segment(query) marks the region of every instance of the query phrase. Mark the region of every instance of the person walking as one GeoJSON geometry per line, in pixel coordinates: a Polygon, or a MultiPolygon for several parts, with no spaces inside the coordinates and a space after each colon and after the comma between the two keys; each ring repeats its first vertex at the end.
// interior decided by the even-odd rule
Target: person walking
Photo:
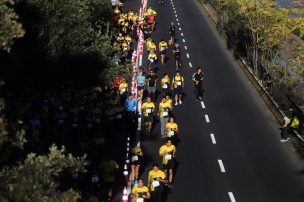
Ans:
{"type": "Polygon", "coordinates": [[[195,90],[196,98],[197,100],[202,101],[203,97],[202,92],[203,91],[202,86],[202,82],[204,78],[204,75],[202,71],[201,67],[197,67],[196,71],[193,75],[192,78],[192,82],[193,80],[195,90]]]}
{"type": "Polygon", "coordinates": [[[130,179],[132,184],[137,184],[137,182],[139,175],[139,169],[141,164],[141,160],[143,156],[143,153],[140,147],[139,146],[135,146],[134,148],[133,146],[131,153],[132,151],[131,162],[131,179],[130,179]]]}
{"type": "Polygon", "coordinates": [[[157,82],[157,76],[153,70],[151,68],[150,73],[151,74],[147,75],[146,80],[147,86],[148,96],[150,96],[153,102],[155,99],[156,84],[157,82]]]}
{"type": "Polygon", "coordinates": [[[163,165],[163,169],[166,175],[167,180],[168,178],[167,186],[170,188],[172,188],[173,177],[174,161],[176,151],[176,147],[172,144],[172,142],[170,138],[167,138],[166,141],[165,145],[161,146],[159,150],[159,154],[162,159],[163,165]]]}
{"type": "Polygon", "coordinates": [[[175,41],[175,34],[176,28],[173,21],[172,23],[171,21],[171,24],[169,28],[169,32],[170,36],[169,45],[173,45],[175,41]]]}
{"type": "Polygon", "coordinates": [[[143,96],[143,94],[145,86],[145,75],[144,77],[143,72],[144,71],[140,70],[138,75],[137,78],[137,82],[138,98],[140,100],[142,100],[143,96]]]}
{"type": "Polygon", "coordinates": [[[132,202],[144,202],[150,199],[150,194],[149,190],[147,186],[144,186],[144,181],[141,179],[140,179],[137,185],[136,185],[132,188],[131,195],[132,202]]]}
{"type": "Polygon", "coordinates": [[[150,134],[152,128],[153,118],[154,118],[153,114],[155,110],[155,106],[153,102],[152,102],[150,97],[147,97],[145,103],[143,103],[142,108],[142,110],[144,118],[145,126],[145,130],[146,134],[150,134]]]}
{"type": "Polygon", "coordinates": [[[282,134],[281,132],[282,139],[279,141],[284,142],[285,142],[289,140],[289,133],[291,129],[290,130],[290,125],[291,121],[286,115],[284,118],[284,124],[282,130],[282,134]]]}
{"type": "Polygon", "coordinates": [[[175,105],[182,104],[183,89],[184,85],[184,77],[180,75],[180,72],[178,71],[176,71],[176,75],[173,77],[171,87],[174,91],[175,101],[175,105]]]}
{"type": "Polygon", "coordinates": [[[151,171],[149,171],[148,178],[148,182],[150,189],[152,197],[152,201],[155,202],[162,202],[163,186],[166,182],[166,176],[164,172],[160,170],[158,164],[156,163],[154,163],[151,171]]]}
{"type": "Polygon", "coordinates": [[[169,94],[170,92],[170,79],[167,73],[164,73],[164,74],[161,80],[161,85],[162,91],[164,96],[169,94]]]}
{"type": "Polygon", "coordinates": [[[161,138],[165,138],[166,136],[165,137],[166,131],[166,124],[167,124],[169,120],[169,116],[171,109],[172,111],[172,106],[167,102],[166,97],[163,97],[159,105],[159,114],[161,126],[161,138]]]}

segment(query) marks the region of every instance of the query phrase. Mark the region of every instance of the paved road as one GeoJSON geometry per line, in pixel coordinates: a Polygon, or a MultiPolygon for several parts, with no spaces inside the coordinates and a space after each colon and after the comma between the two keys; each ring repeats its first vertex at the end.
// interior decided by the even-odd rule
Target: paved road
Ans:
{"type": "MultiPolygon", "coordinates": [[[[169,39],[168,30],[171,20],[176,24],[180,23],[177,33],[178,42],[182,45],[182,54],[183,66],[182,73],[186,80],[185,90],[186,96],[182,105],[173,108],[180,128],[180,137],[181,141],[178,146],[177,157],[178,164],[173,191],[167,198],[167,202],[196,202],[200,201],[209,202],[224,202],[233,201],[233,196],[237,202],[304,202],[304,181],[303,174],[304,169],[287,143],[281,143],[277,123],[250,85],[226,49],[223,43],[218,36],[214,28],[196,6],[194,0],[165,0],[165,6],[158,5],[156,1],[149,1],[149,5],[158,12],[156,19],[159,23],[152,37],[157,43],[163,38],[169,39]],[[196,101],[191,80],[191,76],[197,65],[203,66],[206,77],[204,84],[205,93],[204,100],[204,109],[201,102],[196,101]],[[220,170],[219,159],[222,163],[225,173],[220,170]],[[210,133],[214,134],[216,145],[212,141],[210,133]],[[211,122],[207,123],[205,115],[206,114],[211,122]],[[189,67],[189,61],[193,67],[189,67]]],[[[158,149],[163,143],[160,137],[159,124],[157,124],[151,136],[142,138],[143,148],[148,164],[143,175],[146,180],[146,174],[154,161],[160,162],[158,155],[158,149]]],[[[159,76],[166,72],[172,77],[175,70],[172,56],[165,66],[160,66],[159,76]]],[[[125,2],[127,9],[138,10],[141,1],[135,0],[129,0],[125,2]]],[[[145,61],[148,55],[144,55],[145,61]]],[[[171,48],[167,53],[171,53],[171,48]]]]}

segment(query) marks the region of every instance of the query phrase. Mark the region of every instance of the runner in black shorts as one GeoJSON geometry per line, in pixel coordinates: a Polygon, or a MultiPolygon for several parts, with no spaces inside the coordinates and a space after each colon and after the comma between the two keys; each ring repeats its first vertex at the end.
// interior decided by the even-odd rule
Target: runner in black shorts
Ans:
{"type": "Polygon", "coordinates": [[[132,183],[136,184],[138,179],[139,174],[139,170],[141,163],[141,158],[143,155],[143,153],[140,147],[139,146],[135,146],[135,148],[134,146],[132,150],[131,163],[131,183],[132,183]]]}
{"type": "Polygon", "coordinates": [[[172,45],[174,44],[175,40],[174,36],[175,38],[175,32],[176,28],[173,22],[171,22],[171,26],[169,27],[170,39],[169,44],[172,45]]]}
{"type": "Polygon", "coordinates": [[[168,46],[164,39],[161,39],[160,44],[159,42],[159,47],[160,55],[161,63],[164,64],[166,57],[166,51],[168,47],[168,46]]]}
{"type": "Polygon", "coordinates": [[[177,43],[175,43],[175,47],[173,49],[173,53],[175,60],[176,70],[178,70],[181,66],[180,51],[180,45],[177,43]]]}
{"type": "Polygon", "coordinates": [[[174,164],[174,160],[176,151],[176,147],[172,144],[170,137],[166,139],[166,144],[160,147],[159,152],[159,154],[162,158],[163,165],[163,169],[166,175],[166,177],[168,180],[168,187],[172,188],[173,174],[174,164]]]}

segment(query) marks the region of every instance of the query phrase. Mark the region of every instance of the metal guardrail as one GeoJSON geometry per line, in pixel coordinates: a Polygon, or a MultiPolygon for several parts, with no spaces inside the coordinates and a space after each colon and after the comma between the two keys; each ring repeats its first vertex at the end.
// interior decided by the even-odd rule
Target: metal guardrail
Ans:
{"type": "MultiPolygon", "coordinates": [[[[248,78],[254,86],[255,88],[263,99],[268,107],[271,111],[279,123],[283,123],[283,117],[287,115],[286,114],[283,110],[282,111],[278,104],[263,85],[253,73],[251,68],[250,67],[247,63],[245,59],[243,59],[237,51],[232,47],[233,54],[238,58],[240,59],[238,60],[237,60],[246,72],[245,72],[248,78]]],[[[212,1],[208,0],[197,0],[197,3],[209,3],[217,14],[219,15],[219,13],[216,7],[212,1]]],[[[294,131],[295,136],[304,144],[304,137],[302,137],[298,131],[294,131]]],[[[301,110],[302,115],[303,117],[304,112],[289,98],[288,98],[291,102],[292,105],[299,110],[301,110]]],[[[203,6],[205,11],[207,11],[208,15],[212,20],[217,27],[217,23],[215,19],[208,13],[207,9],[203,6]]],[[[226,40],[228,43],[228,38],[226,34],[223,34],[223,36],[226,40]]]]}

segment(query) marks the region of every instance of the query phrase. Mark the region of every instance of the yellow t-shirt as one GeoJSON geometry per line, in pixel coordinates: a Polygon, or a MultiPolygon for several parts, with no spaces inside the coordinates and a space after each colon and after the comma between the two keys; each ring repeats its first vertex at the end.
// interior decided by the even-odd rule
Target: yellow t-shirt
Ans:
{"type": "Polygon", "coordinates": [[[128,49],[128,44],[124,42],[125,43],[122,43],[121,47],[122,45],[122,50],[125,51],[128,49]]]}
{"type": "Polygon", "coordinates": [[[151,41],[150,50],[156,50],[156,45],[152,42],[151,41]]]}
{"type": "Polygon", "coordinates": [[[115,10],[114,8],[114,13],[117,14],[121,13],[120,12],[120,11],[117,7],[115,10]]]}
{"type": "Polygon", "coordinates": [[[157,55],[154,53],[150,53],[148,56],[149,61],[151,59],[156,60],[157,59],[157,55]]]}
{"type": "Polygon", "coordinates": [[[139,146],[135,146],[132,150],[132,153],[135,154],[136,154],[142,151],[140,147],[139,146]]]}
{"type": "Polygon", "coordinates": [[[173,129],[177,129],[178,127],[179,126],[175,123],[171,123],[169,121],[166,125],[166,131],[167,137],[172,137],[170,136],[175,135],[169,132],[167,132],[168,127],[170,131],[173,131],[173,129]]]}
{"type": "Polygon", "coordinates": [[[124,82],[120,84],[119,87],[120,94],[124,94],[128,89],[128,84],[124,82]]]}
{"type": "Polygon", "coordinates": [[[155,182],[158,180],[153,180],[156,178],[165,179],[166,177],[165,173],[163,171],[159,170],[156,173],[154,170],[150,170],[152,171],[149,171],[148,177],[148,181],[150,185],[150,190],[153,191],[154,191],[154,188],[159,186],[156,185],[159,183],[155,182]]]}
{"type": "Polygon", "coordinates": [[[141,187],[136,186],[135,185],[132,189],[131,193],[136,197],[132,198],[135,200],[137,200],[137,199],[139,196],[139,194],[144,194],[148,192],[149,192],[149,190],[147,186],[144,186],[140,188],[141,187]]]}
{"type": "Polygon", "coordinates": [[[168,160],[172,160],[173,159],[173,155],[176,150],[176,147],[173,145],[172,145],[168,147],[167,145],[162,145],[164,146],[161,146],[159,151],[159,155],[164,156],[161,158],[163,158],[162,162],[164,163],[162,164],[167,164],[168,162],[168,160]]]}
{"type": "Polygon", "coordinates": [[[170,87],[169,84],[170,80],[169,79],[164,77],[163,79],[162,77],[161,83],[161,87],[164,89],[168,89],[170,87]]]}
{"type": "Polygon", "coordinates": [[[172,80],[172,84],[173,88],[182,87],[184,87],[184,78],[181,76],[174,76],[172,80]]]}
{"type": "Polygon", "coordinates": [[[160,42],[159,45],[159,49],[160,51],[164,51],[168,46],[166,42],[160,42]]]}
{"type": "Polygon", "coordinates": [[[166,99],[166,104],[167,102],[170,106],[172,110],[172,99],[168,99],[167,101],[166,99]]]}
{"type": "Polygon", "coordinates": [[[124,40],[124,37],[122,36],[118,36],[116,39],[116,41],[120,43],[120,42],[124,40]]]}
{"type": "Polygon", "coordinates": [[[163,117],[167,117],[169,116],[169,112],[171,109],[171,107],[169,103],[167,102],[160,102],[159,107],[159,111],[160,117],[165,118],[163,117]]]}
{"type": "Polygon", "coordinates": [[[153,102],[147,103],[146,101],[144,104],[143,102],[142,109],[143,113],[145,117],[150,116],[148,115],[152,115],[153,110],[154,112],[155,106],[153,102]]]}
{"type": "Polygon", "coordinates": [[[132,40],[133,39],[129,36],[126,36],[125,39],[127,42],[131,42],[132,40]]]}

